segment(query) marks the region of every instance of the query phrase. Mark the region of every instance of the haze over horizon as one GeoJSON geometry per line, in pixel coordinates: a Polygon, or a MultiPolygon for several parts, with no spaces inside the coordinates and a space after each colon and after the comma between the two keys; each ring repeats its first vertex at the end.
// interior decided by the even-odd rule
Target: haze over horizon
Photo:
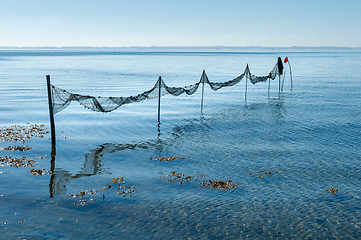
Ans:
{"type": "Polygon", "coordinates": [[[0,10],[0,47],[79,47],[83,46],[94,47],[130,47],[134,46],[147,47],[153,46],[164,47],[190,46],[261,47],[289,47],[293,46],[312,47],[361,47],[361,33],[359,25],[361,21],[361,1],[354,1],[341,2],[333,0],[312,1],[308,0],[300,2],[290,1],[271,1],[259,0],[246,2],[231,0],[219,2],[214,0],[206,1],[163,1],[159,0],[151,1],[140,0],[128,1],[117,1],[113,0],[103,1],[86,0],[53,2],[42,0],[29,1],[25,0],[0,1],[2,6],[0,10]]]}

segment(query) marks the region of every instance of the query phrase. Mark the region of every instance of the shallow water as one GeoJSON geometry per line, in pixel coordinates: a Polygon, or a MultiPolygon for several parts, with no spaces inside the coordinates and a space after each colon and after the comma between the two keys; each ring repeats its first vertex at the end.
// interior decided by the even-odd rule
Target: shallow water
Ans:
{"type": "Polygon", "coordinates": [[[0,156],[27,157],[35,160],[37,169],[55,170],[53,175],[32,175],[29,168],[0,167],[0,234],[6,238],[150,238],[154,239],[187,238],[199,239],[240,238],[297,238],[302,239],[361,238],[361,175],[360,158],[361,127],[359,119],[361,115],[361,53],[356,51],[230,52],[121,52],[117,50],[81,49],[63,50],[45,49],[0,49],[1,106],[0,126],[43,124],[50,130],[45,75],[49,74],[54,85],[74,93],[98,96],[130,96],[149,90],[161,75],[168,86],[184,86],[198,82],[204,68],[210,80],[216,82],[228,81],[241,74],[248,62],[253,75],[266,75],[273,68],[278,56],[290,58],[294,84],[291,89],[287,64],[284,92],[278,93],[278,81],[271,82],[271,92],[267,93],[268,83],[249,84],[245,102],[245,82],[213,92],[207,85],[205,89],[203,115],[200,110],[201,90],[191,96],[164,96],[161,100],[161,126],[157,127],[157,99],[126,105],[111,113],[95,113],[75,103],[55,115],[57,142],[55,158],[38,159],[34,157],[51,155],[50,133],[43,138],[33,138],[23,144],[0,141],[1,148],[18,145],[33,147],[27,152],[0,151],[0,156]],[[201,181],[232,180],[239,188],[224,191],[202,188],[201,181]],[[111,181],[117,177],[124,177],[126,187],[135,187],[131,197],[119,195],[111,181]],[[89,194],[86,205],[68,195],[91,189],[99,190],[97,197],[89,194]],[[181,173],[194,179],[183,183],[166,181],[173,177],[171,172],[181,173]],[[158,161],[153,158],[160,155],[181,157],[171,162],[158,161]],[[338,189],[336,195],[326,190],[333,187],[338,189]],[[101,190],[109,184],[113,186],[109,189],[101,190]]]}

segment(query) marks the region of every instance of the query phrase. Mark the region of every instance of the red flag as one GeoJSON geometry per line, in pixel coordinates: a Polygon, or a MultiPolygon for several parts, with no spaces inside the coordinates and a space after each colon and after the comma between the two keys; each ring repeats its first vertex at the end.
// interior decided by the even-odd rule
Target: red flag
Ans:
{"type": "Polygon", "coordinates": [[[284,63],[287,63],[288,62],[288,58],[287,56],[284,60],[284,63]]]}

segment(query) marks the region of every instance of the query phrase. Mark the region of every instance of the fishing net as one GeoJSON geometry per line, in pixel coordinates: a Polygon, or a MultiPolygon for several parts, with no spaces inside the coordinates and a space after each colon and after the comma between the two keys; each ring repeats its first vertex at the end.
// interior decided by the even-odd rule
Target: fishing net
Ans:
{"type": "Polygon", "coordinates": [[[123,105],[137,102],[141,102],[148,99],[158,98],[167,94],[170,94],[174,96],[178,96],[184,93],[191,95],[197,91],[200,84],[208,84],[212,90],[216,91],[224,87],[227,87],[235,85],[242,81],[246,77],[253,84],[261,82],[266,82],[268,79],[273,80],[278,76],[283,74],[283,65],[280,57],[271,72],[266,76],[256,76],[251,73],[247,63],[247,65],[243,73],[237,77],[227,82],[210,82],[204,70],[199,82],[185,87],[168,87],[160,76],[153,88],[135,96],[123,97],[97,97],[86,95],[75,94],[59,88],[51,84],[51,93],[53,108],[53,114],[56,114],[66,108],[72,101],[76,101],[85,107],[94,111],[101,112],[111,112],[123,105]]]}
{"type": "Polygon", "coordinates": [[[251,83],[254,84],[261,82],[265,82],[270,79],[273,80],[279,75],[281,75],[278,70],[278,66],[277,63],[269,74],[268,76],[257,76],[253,75],[250,71],[248,77],[251,83]]]}
{"type": "Polygon", "coordinates": [[[250,72],[247,70],[248,68],[248,64],[246,68],[246,69],[244,72],[244,73],[237,77],[229,81],[225,82],[210,82],[204,70],[201,78],[200,83],[209,84],[212,90],[216,91],[223,87],[232,86],[237,84],[250,72]]]}
{"type": "Polygon", "coordinates": [[[147,99],[151,99],[170,94],[174,96],[178,96],[185,92],[188,95],[192,95],[198,90],[199,82],[195,84],[183,87],[168,87],[160,77],[156,83],[153,88],[148,91],[142,93],[135,96],[123,97],[97,97],[85,95],[75,94],[69,92],[52,85],[51,86],[53,106],[53,113],[55,114],[61,111],[67,107],[72,101],[77,101],[85,107],[94,111],[101,112],[109,112],[113,111],[123,105],[126,104],[138,102],[141,102],[147,99]]]}

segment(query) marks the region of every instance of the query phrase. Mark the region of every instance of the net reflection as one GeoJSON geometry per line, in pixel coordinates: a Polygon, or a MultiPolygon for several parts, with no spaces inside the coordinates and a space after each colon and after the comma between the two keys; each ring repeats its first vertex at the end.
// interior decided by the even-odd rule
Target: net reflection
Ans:
{"type": "Polygon", "coordinates": [[[90,152],[84,155],[84,161],[81,169],[78,173],[74,174],[67,170],[55,167],[56,151],[54,148],[51,155],[51,169],[50,169],[53,174],[51,176],[49,186],[50,197],[52,198],[56,195],[63,194],[66,192],[66,185],[73,179],[103,174],[112,174],[106,171],[102,163],[105,159],[104,160],[104,155],[126,150],[130,150],[149,149],[161,152],[165,150],[167,145],[174,140],[161,139],[160,136],[161,134],[159,126],[158,129],[158,137],[154,140],[132,144],[106,143],[98,146],[97,148],[90,150],[90,152]]]}
{"type": "Polygon", "coordinates": [[[103,144],[85,154],[81,169],[75,174],[67,170],[55,167],[55,154],[52,154],[51,165],[51,170],[52,173],[49,186],[50,197],[66,193],[66,185],[73,179],[103,174],[109,174],[103,164],[106,154],[112,154],[127,150],[131,150],[136,151],[142,149],[157,152],[162,152],[172,148],[178,144],[182,144],[185,138],[198,139],[194,143],[193,147],[210,148],[209,151],[214,151],[215,148],[211,147],[210,132],[220,131],[220,135],[224,134],[223,129],[231,135],[240,136],[242,135],[234,130],[239,124],[243,124],[247,128],[247,123],[256,120],[263,123],[278,124],[283,121],[285,112],[285,102],[282,94],[277,98],[270,98],[268,103],[248,103],[241,108],[230,109],[225,114],[219,114],[206,118],[203,115],[198,118],[188,120],[183,125],[175,126],[166,134],[161,134],[160,124],[157,125],[158,136],[154,139],[137,143],[128,144],[110,143],[103,144]]]}

